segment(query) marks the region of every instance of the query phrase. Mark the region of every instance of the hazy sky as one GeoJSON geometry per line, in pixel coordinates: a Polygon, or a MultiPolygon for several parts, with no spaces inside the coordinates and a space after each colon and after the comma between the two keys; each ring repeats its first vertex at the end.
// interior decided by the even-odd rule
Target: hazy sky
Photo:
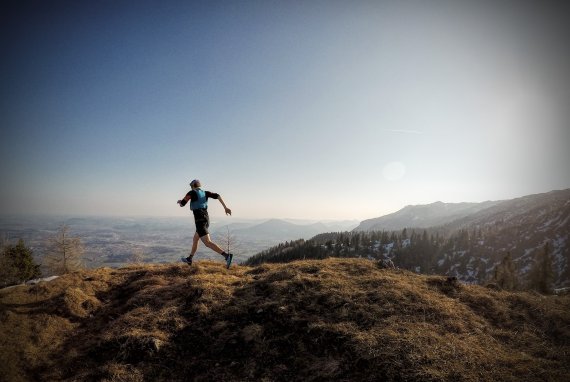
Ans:
{"type": "MultiPolygon", "coordinates": [[[[193,178],[200,178],[206,189],[221,193],[237,219],[270,217],[363,219],[380,216],[411,204],[497,200],[570,187],[570,14],[561,1],[279,1],[239,2],[106,1],[24,2],[0,8],[0,98],[0,214],[29,213],[143,215],[185,215],[189,212],[176,206],[193,178]]],[[[209,209],[214,217],[223,211],[216,201],[209,209]]]]}

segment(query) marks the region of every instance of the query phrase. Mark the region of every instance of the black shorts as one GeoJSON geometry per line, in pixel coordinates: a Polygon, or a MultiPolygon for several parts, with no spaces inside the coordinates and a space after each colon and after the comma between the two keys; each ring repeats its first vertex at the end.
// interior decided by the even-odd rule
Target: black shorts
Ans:
{"type": "Polygon", "coordinates": [[[208,230],[209,226],[209,217],[208,213],[206,209],[196,209],[198,210],[193,210],[193,212],[195,220],[196,232],[198,233],[199,237],[202,237],[209,234],[208,230]]]}

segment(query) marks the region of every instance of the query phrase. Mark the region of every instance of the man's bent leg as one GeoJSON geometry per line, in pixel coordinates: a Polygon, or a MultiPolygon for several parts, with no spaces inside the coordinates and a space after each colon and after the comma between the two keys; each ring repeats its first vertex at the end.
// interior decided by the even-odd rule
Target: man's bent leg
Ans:
{"type": "Polygon", "coordinates": [[[224,250],[217,245],[217,244],[212,241],[209,234],[206,234],[200,238],[205,245],[209,248],[213,250],[219,254],[222,255],[224,254],[224,250]]]}
{"type": "Polygon", "coordinates": [[[224,257],[226,261],[226,268],[229,269],[231,265],[233,258],[233,254],[229,253],[227,253],[221,248],[218,245],[211,241],[209,233],[201,237],[201,239],[206,246],[211,249],[215,251],[224,257]]]}

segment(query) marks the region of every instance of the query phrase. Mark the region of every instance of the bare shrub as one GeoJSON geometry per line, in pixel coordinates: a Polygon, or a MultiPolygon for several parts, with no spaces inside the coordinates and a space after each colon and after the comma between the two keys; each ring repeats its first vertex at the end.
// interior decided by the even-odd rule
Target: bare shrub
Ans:
{"type": "Polygon", "coordinates": [[[69,226],[62,224],[54,235],[47,240],[47,250],[43,260],[43,266],[47,268],[49,272],[60,275],[65,274],[82,269],[83,267],[84,247],[79,237],[72,237],[69,233],[69,226]]]}

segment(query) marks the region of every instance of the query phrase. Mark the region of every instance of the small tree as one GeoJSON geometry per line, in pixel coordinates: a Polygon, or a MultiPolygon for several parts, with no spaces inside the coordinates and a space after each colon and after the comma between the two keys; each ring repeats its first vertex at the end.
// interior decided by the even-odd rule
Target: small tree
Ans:
{"type": "Polygon", "coordinates": [[[69,226],[62,224],[56,234],[48,239],[47,244],[47,252],[44,258],[44,266],[53,273],[58,274],[66,274],[83,268],[83,264],[82,262],[84,254],[83,244],[79,238],[70,236],[69,231],[69,226]]]}
{"type": "Polygon", "coordinates": [[[144,263],[144,253],[142,249],[138,248],[134,250],[129,258],[129,263],[130,263],[134,265],[139,265],[143,263],[144,263]]]}
{"type": "Polygon", "coordinates": [[[549,242],[546,242],[543,250],[540,254],[529,274],[529,287],[541,293],[547,294],[552,292],[552,283],[554,279],[554,272],[552,266],[552,261],[550,255],[550,247],[549,242]]]}
{"type": "Polygon", "coordinates": [[[516,274],[514,262],[512,261],[512,257],[509,251],[507,255],[503,258],[501,262],[495,269],[493,280],[498,286],[504,289],[509,290],[514,290],[518,288],[518,282],[516,274]]]}
{"type": "Polygon", "coordinates": [[[220,241],[222,245],[222,246],[226,253],[230,253],[234,252],[239,249],[239,242],[235,235],[232,234],[229,228],[229,227],[226,226],[226,232],[220,235],[220,241]]]}
{"type": "Polygon", "coordinates": [[[16,284],[20,282],[40,277],[41,275],[40,266],[34,262],[32,250],[28,247],[25,246],[24,242],[21,238],[16,245],[5,244],[2,249],[2,252],[0,258],[0,282],[4,285],[16,284]]]}

